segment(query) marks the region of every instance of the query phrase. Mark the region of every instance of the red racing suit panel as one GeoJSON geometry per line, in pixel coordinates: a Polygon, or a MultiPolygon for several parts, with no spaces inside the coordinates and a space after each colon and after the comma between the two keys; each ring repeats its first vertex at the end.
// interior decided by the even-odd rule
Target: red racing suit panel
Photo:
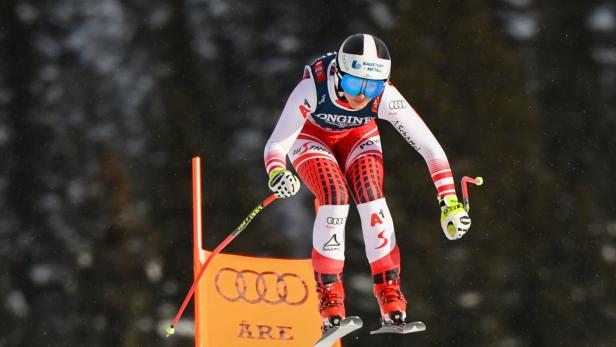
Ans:
{"type": "Polygon", "coordinates": [[[342,131],[332,131],[321,128],[311,122],[306,122],[296,141],[289,152],[289,157],[295,169],[322,205],[348,204],[347,181],[356,203],[361,203],[383,198],[383,164],[379,133],[376,124],[373,120],[364,126],[342,131]]]}

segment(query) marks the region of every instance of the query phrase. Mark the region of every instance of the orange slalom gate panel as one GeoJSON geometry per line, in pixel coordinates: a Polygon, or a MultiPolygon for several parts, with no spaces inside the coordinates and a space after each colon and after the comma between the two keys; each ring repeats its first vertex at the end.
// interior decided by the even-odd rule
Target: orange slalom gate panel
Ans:
{"type": "MultiPolygon", "coordinates": [[[[206,270],[195,294],[195,339],[197,347],[259,347],[304,347],[311,346],[320,336],[321,321],[317,311],[318,302],[310,259],[282,259],[250,257],[220,253],[216,256],[206,270]]],[[[202,251],[200,260],[202,264],[210,252],[202,251]]],[[[340,341],[332,346],[341,346],[340,341]]],[[[196,272],[199,265],[195,264],[196,272]]]]}
{"type": "MultiPolygon", "coordinates": [[[[282,259],[251,257],[218,253],[205,271],[195,290],[195,347],[241,347],[246,346],[257,347],[261,346],[274,347],[310,347],[319,338],[321,322],[317,310],[318,302],[310,259],[282,259]]],[[[193,156],[192,163],[193,195],[193,255],[195,280],[210,253],[202,250],[202,228],[201,159],[193,156]]],[[[336,347],[342,346],[339,341],[331,346],[336,347]]]]}

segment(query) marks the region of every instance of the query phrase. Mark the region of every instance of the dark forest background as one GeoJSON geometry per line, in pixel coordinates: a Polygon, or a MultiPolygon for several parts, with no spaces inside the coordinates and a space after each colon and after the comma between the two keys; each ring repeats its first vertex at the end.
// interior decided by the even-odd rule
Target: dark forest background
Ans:
{"type": "MultiPolygon", "coordinates": [[[[301,78],[304,65],[325,52],[337,50],[342,40],[351,33],[368,32],[383,38],[393,55],[392,80],[429,125],[447,152],[456,177],[483,175],[485,186],[471,189],[473,228],[461,241],[450,242],[442,234],[434,188],[423,160],[387,123],[380,124],[385,154],[385,187],[403,257],[403,285],[410,300],[409,316],[428,322],[428,332],[407,337],[369,337],[366,330],[346,341],[348,346],[370,346],[387,343],[391,346],[616,346],[616,213],[614,172],[616,165],[616,7],[614,0],[454,0],[322,1],[156,0],[1,0],[0,15],[0,346],[191,346],[190,334],[165,340],[162,329],[171,320],[192,280],[190,158],[198,154],[204,158],[206,248],[213,249],[268,192],[261,152],[289,93],[301,78]]],[[[227,250],[234,253],[280,257],[309,257],[313,214],[311,197],[304,186],[301,194],[268,207],[227,250]]],[[[371,294],[357,211],[352,208],[347,231],[347,308],[371,326],[377,325],[378,308],[371,294]]]]}

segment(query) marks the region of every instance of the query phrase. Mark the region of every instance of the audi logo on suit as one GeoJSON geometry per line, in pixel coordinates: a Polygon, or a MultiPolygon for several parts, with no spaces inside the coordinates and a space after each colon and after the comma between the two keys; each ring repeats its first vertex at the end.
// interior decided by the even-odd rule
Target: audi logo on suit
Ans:
{"type": "Polygon", "coordinates": [[[341,225],[345,223],[346,218],[344,217],[327,217],[326,222],[331,225],[341,225]]]}
{"type": "Polygon", "coordinates": [[[393,110],[406,108],[406,104],[405,101],[400,99],[401,100],[393,100],[389,102],[388,106],[390,110],[393,110]]]}

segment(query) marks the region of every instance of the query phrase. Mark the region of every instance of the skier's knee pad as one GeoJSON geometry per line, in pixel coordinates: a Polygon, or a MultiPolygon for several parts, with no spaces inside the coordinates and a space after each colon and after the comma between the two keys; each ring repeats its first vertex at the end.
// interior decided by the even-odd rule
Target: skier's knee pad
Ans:
{"type": "Polygon", "coordinates": [[[345,226],[349,208],[349,205],[321,205],[318,210],[313,229],[313,246],[312,259],[314,271],[328,273],[341,273],[344,265],[345,235],[345,226]]]}
{"type": "Polygon", "coordinates": [[[373,273],[386,270],[394,266],[399,265],[399,252],[396,243],[393,221],[384,198],[357,205],[360,216],[365,246],[366,255],[373,269],[373,273]]]}

